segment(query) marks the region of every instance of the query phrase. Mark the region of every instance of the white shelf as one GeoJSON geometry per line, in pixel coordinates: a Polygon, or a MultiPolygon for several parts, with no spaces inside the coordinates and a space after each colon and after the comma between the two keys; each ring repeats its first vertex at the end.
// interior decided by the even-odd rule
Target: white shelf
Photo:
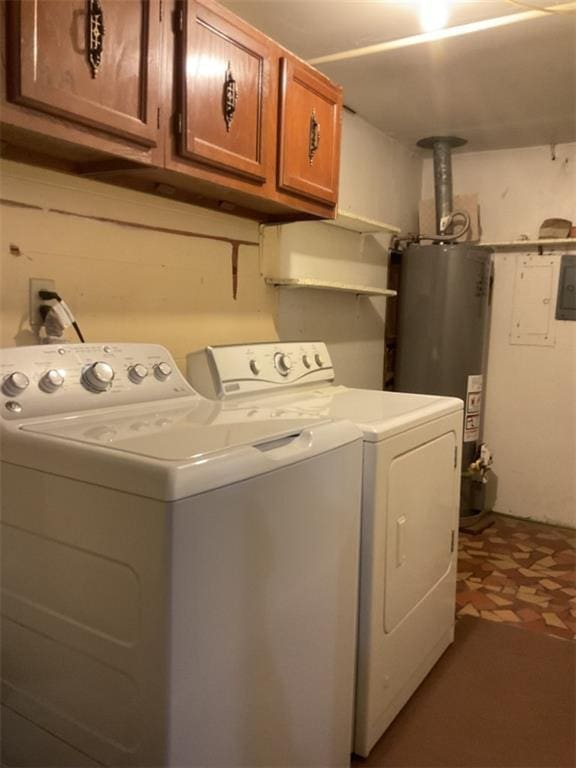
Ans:
{"type": "Polygon", "coordinates": [[[531,249],[540,247],[551,248],[563,248],[567,246],[572,246],[576,249],[576,238],[550,238],[548,239],[526,240],[520,240],[505,242],[496,242],[478,243],[481,245],[501,250],[512,249],[531,249]]]}
{"type": "Polygon", "coordinates": [[[353,285],[345,283],[320,280],[311,278],[294,278],[266,277],[265,282],[270,285],[293,289],[302,288],[324,290],[341,291],[364,295],[397,296],[397,291],[362,285],[353,285]]]}
{"type": "Polygon", "coordinates": [[[399,234],[401,230],[397,227],[380,221],[370,219],[349,211],[338,210],[335,220],[324,220],[324,223],[363,234],[373,234],[380,233],[399,234]]]}

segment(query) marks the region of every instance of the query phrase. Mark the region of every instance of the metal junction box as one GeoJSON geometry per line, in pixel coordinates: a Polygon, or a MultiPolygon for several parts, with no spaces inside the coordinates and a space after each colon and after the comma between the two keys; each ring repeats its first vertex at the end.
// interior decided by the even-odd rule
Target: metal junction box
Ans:
{"type": "Polygon", "coordinates": [[[556,319],[561,320],[576,320],[576,255],[572,254],[566,254],[562,256],[560,270],[556,310],[556,319]]]}

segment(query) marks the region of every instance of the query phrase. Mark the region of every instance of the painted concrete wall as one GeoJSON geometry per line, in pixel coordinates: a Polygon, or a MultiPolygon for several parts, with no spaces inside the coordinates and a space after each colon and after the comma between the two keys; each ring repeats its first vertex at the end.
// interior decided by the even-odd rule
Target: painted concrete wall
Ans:
{"type": "MultiPolygon", "coordinates": [[[[475,153],[454,153],[453,159],[454,194],[479,193],[482,241],[509,241],[519,239],[521,235],[526,235],[531,239],[537,238],[540,225],[545,218],[560,217],[570,219],[576,224],[576,143],[555,146],[554,150],[548,146],[475,153]]],[[[422,199],[434,197],[432,159],[426,157],[424,164],[422,199]]]]}
{"type": "MultiPolygon", "coordinates": [[[[495,466],[499,485],[495,509],[509,514],[576,527],[576,322],[550,320],[550,330],[555,342],[549,346],[513,344],[511,336],[512,313],[519,310],[518,269],[527,251],[496,252],[494,259],[495,273],[486,391],[485,438],[495,453],[495,466]]],[[[561,217],[576,221],[576,144],[558,145],[553,152],[547,147],[453,155],[454,193],[478,193],[484,241],[511,241],[524,234],[534,239],[544,218],[561,217]]],[[[552,262],[553,279],[552,306],[555,302],[558,266],[563,249],[546,252],[546,261],[552,262]]],[[[432,162],[425,160],[422,198],[433,195],[432,162]]],[[[541,311],[541,305],[525,305],[522,310],[527,318],[541,311]]],[[[547,272],[542,269],[542,281],[547,272]]]]}
{"type": "Polygon", "coordinates": [[[277,338],[275,323],[276,293],[262,281],[259,269],[258,230],[257,223],[90,181],[4,161],[0,166],[2,187],[0,265],[0,345],[6,346],[36,343],[28,324],[28,286],[30,277],[55,278],[57,289],[72,308],[87,340],[149,341],[166,345],[181,366],[187,352],[210,343],[234,343],[277,338]],[[193,232],[255,243],[239,247],[238,292],[236,301],[232,295],[231,243],[189,236],[193,232]],[[124,220],[124,226],[103,219],[124,220]]]}
{"type": "MultiPolygon", "coordinates": [[[[279,289],[278,331],[282,339],[323,339],[328,343],[339,383],[366,388],[381,389],[383,376],[385,298],[360,296],[326,291],[279,289]]],[[[422,160],[417,154],[399,144],[357,116],[344,113],[339,207],[343,210],[398,226],[405,231],[416,229],[421,185],[422,160]]],[[[326,279],[345,280],[358,285],[370,279],[370,284],[385,287],[389,236],[366,236],[362,244],[352,244],[348,263],[340,257],[330,264],[331,254],[335,252],[332,231],[324,249],[325,256],[321,264],[316,252],[310,255],[311,276],[319,276],[318,269],[326,279]]],[[[343,233],[342,240],[361,240],[356,236],[343,233]]],[[[315,244],[317,227],[333,230],[329,225],[315,224],[315,244]]]]}
{"type": "MultiPolygon", "coordinates": [[[[2,230],[0,261],[0,344],[6,345],[35,343],[28,325],[28,285],[30,277],[51,277],[75,313],[87,339],[144,340],[166,344],[181,365],[187,352],[210,343],[234,343],[275,339],[324,339],[329,343],[341,383],[381,388],[385,299],[306,290],[291,292],[267,287],[262,277],[258,246],[240,246],[237,301],[232,298],[231,244],[191,237],[185,233],[197,232],[257,243],[259,232],[255,223],[91,181],[4,161],[1,165],[2,198],[19,204],[0,207],[2,230]],[[151,229],[123,226],[102,219],[119,219],[151,229]]],[[[408,228],[415,226],[421,178],[421,159],[357,117],[347,114],[344,122],[340,205],[349,210],[408,228]]],[[[386,285],[387,237],[369,237],[350,259],[359,261],[359,270],[376,269],[382,286],[386,285]]],[[[328,274],[332,271],[330,243],[324,250],[328,274]]],[[[327,230],[329,225],[312,225],[327,230]]]]}

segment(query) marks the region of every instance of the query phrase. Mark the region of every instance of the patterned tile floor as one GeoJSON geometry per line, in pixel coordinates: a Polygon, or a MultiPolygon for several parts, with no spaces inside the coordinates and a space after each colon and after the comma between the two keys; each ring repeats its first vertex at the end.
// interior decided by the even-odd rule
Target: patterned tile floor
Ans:
{"type": "Polygon", "coordinates": [[[576,531],[497,515],[493,515],[494,523],[479,534],[460,533],[458,566],[457,601],[457,617],[471,615],[497,622],[512,623],[533,631],[543,632],[567,639],[576,639],[576,531]]]}

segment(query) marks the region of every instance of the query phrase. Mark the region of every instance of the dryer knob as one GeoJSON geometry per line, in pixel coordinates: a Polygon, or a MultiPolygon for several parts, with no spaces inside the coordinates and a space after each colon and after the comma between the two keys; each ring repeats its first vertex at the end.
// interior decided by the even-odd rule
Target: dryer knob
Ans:
{"type": "Polygon", "coordinates": [[[100,393],[105,391],[110,388],[114,379],[115,375],[113,368],[107,362],[98,361],[85,368],[82,374],[81,380],[84,387],[90,391],[100,393]]]}
{"type": "Polygon", "coordinates": [[[5,377],[2,386],[2,390],[5,395],[12,397],[16,396],[24,392],[29,385],[29,378],[24,373],[18,372],[14,372],[5,377]]]}
{"type": "Polygon", "coordinates": [[[64,373],[56,369],[50,369],[41,378],[39,382],[39,386],[41,390],[47,393],[52,393],[58,391],[63,386],[65,379],[64,373]]]}
{"type": "Polygon", "coordinates": [[[170,377],[172,373],[172,368],[167,362],[161,362],[154,365],[154,374],[156,378],[160,381],[164,381],[170,377]]]}

